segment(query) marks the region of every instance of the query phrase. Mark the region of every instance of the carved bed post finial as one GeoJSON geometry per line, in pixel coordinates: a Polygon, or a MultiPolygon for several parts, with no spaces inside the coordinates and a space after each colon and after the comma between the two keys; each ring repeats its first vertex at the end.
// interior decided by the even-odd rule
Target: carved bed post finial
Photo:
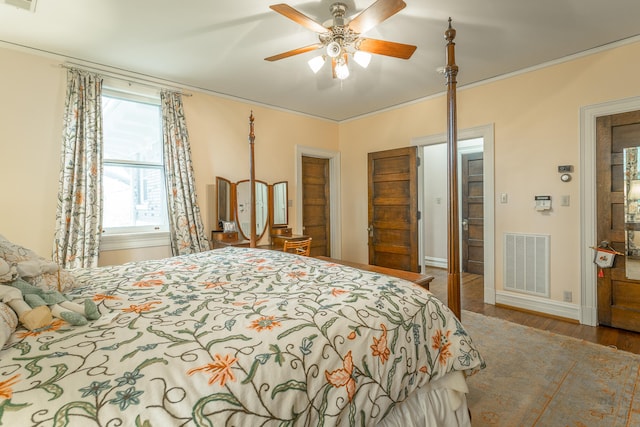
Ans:
{"type": "Polygon", "coordinates": [[[255,140],[254,127],[254,118],[252,110],[251,110],[249,119],[250,127],[249,140],[250,144],[253,144],[255,140]]]}
{"type": "Polygon", "coordinates": [[[456,30],[452,26],[452,21],[451,17],[449,17],[447,30],[445,32],[445,40],[447,41],[446,50],[446,60],[445,75],[447,79],[447,84],[452,83],[455,85],[456,81],[456,77],[458,72],[458,67],[455,63],[455,45],[454,41],[456,34],[456,30]]]}
{"type": "Polygon", "coordinates": [[[250,154],[250,193],[251,197],[250,204],[250,247],[255,249],[256,245],[256,201],[255,178],[254,148],[255,135],[254,130],[254,118],[252,110],[249,118],[250,130],[249,134],[250,154]]]}
{"type": "Polygon", "coordinates": [[[454,314],[460,319],[461,315],[460,288],[460,256],[458,198],[457,155],[457,127],[456,104],[456,78],[458,71],[458,67],[455,63],[455,45],[454,41],[457,32],[453,28],[449,17],[449,25],[445,32],[446,46],[446,60],[445,75],[447,82],[447,115],[448,177],[448,274],[448,295],[447,304],[454,314]]]}

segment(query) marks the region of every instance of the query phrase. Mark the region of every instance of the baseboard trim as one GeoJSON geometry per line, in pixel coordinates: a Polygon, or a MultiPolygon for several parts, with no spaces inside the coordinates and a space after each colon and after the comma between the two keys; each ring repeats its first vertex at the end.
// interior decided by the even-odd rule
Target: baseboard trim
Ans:
{"type": "Polygon", "coordinates": [[[424,261],[426,267],[442,268],[447,269],[448,267],[447,259],[432,257],[425,256],[424,261]]]}
{"type": "Polygon", "coordinates": [[[576,304],[563,302],[537,297],[530,295],[522,295],[512,292],[500,291],[496,293],[496,299],[495,304],[511,308],[515,308],[540,314],[545,314],[554,317],[567,320],[574,320],[580,323],[580,306],[576,304]]]}

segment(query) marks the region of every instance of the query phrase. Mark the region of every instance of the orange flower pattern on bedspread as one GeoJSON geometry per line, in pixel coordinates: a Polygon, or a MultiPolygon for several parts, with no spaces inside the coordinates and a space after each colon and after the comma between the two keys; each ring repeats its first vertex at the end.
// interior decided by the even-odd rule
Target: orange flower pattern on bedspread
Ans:
{"type": "Polygon", "coordinates": [[[208,384],[210,385],[216,382],[218,382],[223,388],[227,380],[233,381],[237,380],[231,369],[231,367],[238,359],[227,354],[223,359],[218,353],[214,355],[215,360],[214,362],[198,368],[194,368],[188,371],[188,376],[198,372],[203,372],[211,374],[208,384]]]}
{"type": "Polygon", "coordinates": [[[455,370],[473,374],[485,364],[464,328],[447,307],[426,290],[400,279],[277,251],[232,247],[171,258],[73,271],[79,286],[67,295],[76,301],[92,297],[103,317],[95,323],[76,327],[60,321],[38,331],[17,330],[0,354],[0,424],[50,426],[82,423],[88,425],[249,425],[277,426],[340,425],[374,425],[415,390],[455,370]]]}
{"type": "Polygon", "coordinates": [[[387,330],[384,324],[381,324],[382,334],[379,338],[373,337],[373,345],[369,346],[371,347],[373,356],[378,356],[383,365],[388,359],[390,354],[390,350],[387,346],[387,330]]]}
{"type": "Polygon", "coordinates": [[[356,383],[352,376],[353,372],[353,364],[351,350],[344,356],[343,363],[343,367],[334,371],[330,372],[325,371],[325,375],[329,384],[337,388],[345,387],[347,392],[348,400],[350,403],[355,395],[356,383]]]}
{"type": "Polygon", "coordinates": [[[4,381],[0,381],[0,399],[11,399],[13,392],[12,388],[17,382],[19,375],[17,374],[4,381]]]}

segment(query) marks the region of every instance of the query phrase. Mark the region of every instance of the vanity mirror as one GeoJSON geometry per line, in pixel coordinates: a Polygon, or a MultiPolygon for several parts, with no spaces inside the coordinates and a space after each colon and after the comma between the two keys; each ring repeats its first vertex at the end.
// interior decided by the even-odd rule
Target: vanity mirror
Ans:
{"type": "Polygon", "coordinates": [[[283,227],[288,225],[288,184],[286,180],[281,182],[278,182],[272,185],[272,200],[273,212],[272,223],[274,227],[283,227]]]}
{"type": "Polygon", "coordinates": [[[626,257],[625,262],[626,278],[640,281],[640,170],[638,162],[640,151],[640,147],[630,147],[624,149],[624,197],[625,243],[625,253],[626,257]]]}
{"type": "Polygon", "coordinates": [[[221,222],[229,222],[234,221],[233,210],[233,185],[229,180],[220,177],[216,177],[217,201],[217,219],[216,224],[220,228],[221,222]]]}
{"type": "MultiPolygon", "coordinates": [[[[248,239],[251,233],[251,190],[249,180],[243,180],[236,183],[236,218],[240,232],[245,239],[248,239]]],[[[259,241],[265,231],[268,223],[269,202],[268,197],[268,186],[264,181],[255,180],[256,236],[259,241]]]]}

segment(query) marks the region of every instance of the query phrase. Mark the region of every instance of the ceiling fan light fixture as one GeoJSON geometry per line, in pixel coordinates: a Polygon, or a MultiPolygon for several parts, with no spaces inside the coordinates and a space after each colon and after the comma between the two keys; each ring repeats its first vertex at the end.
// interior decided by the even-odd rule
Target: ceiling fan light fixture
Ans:
{"type": "Polygon", "coordinates": [[[337,78],[341,80],[348,78],[350,73],[347,64],[341,61],[335,66],[335,73],[337,78]]]}
{"type": "MultiPolygon", "coordinates": [[[[335,2],[329,8],[333,18],[320,23],[308,17],[303,13],[284,3],[276,4],[269,6],[272,10],[293,21],[317,33],[319,42],[265,58],[268,61],[275,61],[301,54],[318,49],[324,49],[321,53],[321,57],[315,57],[307,61],[309,66],[314,73],[318,73],[326,59],[330,58],[332,74],[333,78],[343,80],[349,77],[348,61],[350,57],[362,67],[367,68],[371,60],[371,54],[376,54],[403,59],[409,59],[416,50],[416,46],[382,40],[363,38],[361,36],[377,25],[399,12],[407,5],[403,0],[372,0],[373,4],[351,18],[347,18],[348,6],[339,0],[331,0],[335,2]]],[[[20,0],[24,1],[36,1],[34,0],[20,0]]]]}
{"type": "Polygon", "coordinates": [[[361,67],[366,69],[368,66],[371,60],[372,55],[366,52],[360,51],[359,50],[354,53],[353,57],[356,63],[358,63],[361,67]]]}
{"type": "Polygon", "coordinates": [[[342,49],[339,43],[335,41],[331,41],[333,42],[328,43],[326,47],[326,51],[328,56],[332,58],[337,58],[340,54],[342,50],[342,49]]]}
{"type": "Polygon", "coordinates": [[[325,62],[325,60],[324,56],[320,55],[309,60],[308,63],[309,66],[315,75],[322,68],[325,62]]]}

